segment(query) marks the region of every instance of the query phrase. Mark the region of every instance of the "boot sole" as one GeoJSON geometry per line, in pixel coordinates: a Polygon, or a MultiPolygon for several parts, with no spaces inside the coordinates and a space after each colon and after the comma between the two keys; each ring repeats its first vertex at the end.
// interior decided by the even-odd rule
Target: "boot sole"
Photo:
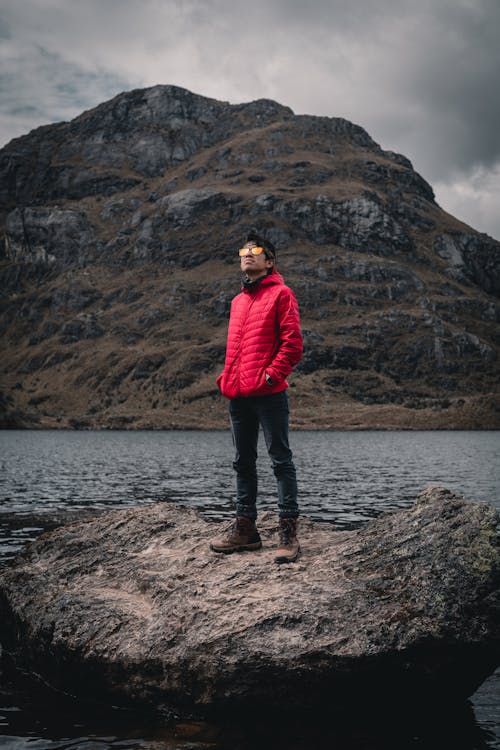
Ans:
{"type": "Polygon", "coordinates": [[[254,551],[260,549],[262,546],[262,542],[261,541],[257,542],[244,545],[239,545],[232,547],[218,548],[210,544],[210,549],[215,552],[219,553],[228,554],[239,551],[254,551]]]}
{"type": "Polygon", "coordinates": [[[274,558],[274,562],[278,564],[282,564],[291,563],[295,562],[298,558],[300,553],[300,547],[299,547],[296,554],[292,557],[282,556],[278,557],[278,556],[274,558]]]}

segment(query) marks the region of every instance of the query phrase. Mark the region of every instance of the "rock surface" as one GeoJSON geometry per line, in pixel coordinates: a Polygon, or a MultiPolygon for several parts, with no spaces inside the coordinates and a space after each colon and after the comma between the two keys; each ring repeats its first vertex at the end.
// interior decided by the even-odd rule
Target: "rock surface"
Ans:
{"type": "Polygon", "coordinates": [[[303,551],[297,564],[279,567],[272,562],[276,522],[274,515],[266,512],[259,521],[264,543],[262,551],[223,556],[208,551],[208,540],[221,529],[189,508],[163,504],[106,513],[93,520],[66,525],[38,539],[0,576],[1,642],[31,666],[70,691],[103,693],[118,701],[162,705],[182,713],[267,705],[275,709],[348,703],[352,700],[417,701],[466,698],[500,663],[500,555],[496,511],[487,505],[470,503],[442,488],[429,488],[421,493],[413,508],[377,518],[359,530],[344,532],[303,519],[299,530],[303,551]]]}

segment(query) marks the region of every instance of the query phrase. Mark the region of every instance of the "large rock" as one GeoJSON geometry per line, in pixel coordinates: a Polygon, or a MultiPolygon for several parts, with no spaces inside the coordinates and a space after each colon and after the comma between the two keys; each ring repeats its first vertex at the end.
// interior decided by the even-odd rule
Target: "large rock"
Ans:
{"type": "Polygon", "coordinates": [[[438,235],[434,242],[434,252],[447,263],[447,272],[452,276],[460,281],[469,281],[477,285],[491,295],[500,296],[500,256],[497,243],[486,235],[479,235],[459,233],[438,235]]]}
{"type": "Polygon", "coordinates": [[[14,262],[35,264],[56,267],[61,270],[69,266],[84,265],[92,259],[97,260],[99,244],[96,240],[95,233],[83,210],[55,206],[50,208],[40,207],[17,208],[6,217],[6,254],[14,262]]]}
{"type": "Polygon", "coordinates": [[[320,245],[329,244],[337,244],[351,251],[384,255],[391,255],[398,252],[411,252],[413,248],[412,240],[396,220],[381,207],[373,198],[362,197],[343,201],[334,201],[320,193],[314,200],[299,198],[290,201],[281,199],[268,192],[257,197],[249,213],[258,216],[262,213],[271,213],[293,226],[295,235],[298,231],[308,240],[320,245]]]}
{"type": "Polygon", "coordinates": [[[334,706],[353,700],[399,697],[404,701],[448,696],[459,699],[469,696],[500,663],[500,559],[495,510],[484,504],[470,504],[445,489],[430,488],[421,493],[414,508],[379,518],[359,530],[338,532],[331,526],[302,519],[300,534],[303,551],[298,563],[282,567],[272,563],[276,518],[268,512],[259,520],[265,545],[260,552],[221,556],[209,551],[207,541],[221,529],[189,508],[160,504],[107,513],[90,521],[73,523],[41,537],[0,577],[2,642],[18,652],[27,663],[71,690],[102,690],[120,701],[142,701],[186,711],[257,705],[277,708],[325,704],[334,706]]]}

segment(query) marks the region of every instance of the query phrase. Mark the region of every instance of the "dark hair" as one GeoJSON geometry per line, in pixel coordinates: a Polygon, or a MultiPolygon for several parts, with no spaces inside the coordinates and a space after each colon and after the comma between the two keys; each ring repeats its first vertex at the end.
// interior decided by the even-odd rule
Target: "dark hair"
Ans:
{"type": "Polygon", "coordinates": [[[271,260],[276,260],[276,251],[273,243],[269,240],[263,237],[255,232],[252,231],[247,234],[247,242],[255,242],[258,246],[262,246],[267,258],[271,260]]]}

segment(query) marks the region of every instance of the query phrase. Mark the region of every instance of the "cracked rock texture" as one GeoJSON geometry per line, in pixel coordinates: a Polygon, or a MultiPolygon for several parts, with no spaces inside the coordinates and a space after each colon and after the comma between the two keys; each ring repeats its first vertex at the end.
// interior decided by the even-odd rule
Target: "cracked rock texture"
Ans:
{"type": "Polygon", "coordinates": [[[268,512],[258,520],[264,544],[261,551],[223,556],[209,551],[208,541],[221,530],[187,507],[163,504],[106,513],[90,521],[73,523],[39,537],[0,577],[1,635],[4,647],[18,654],[19,659],[61,686],[76,692],[101,693],[119,702],[147,703],[180,712],[208,712],[229,707],[249,709],[252,705],[284,709],[296,706],[341,705],[350,701],[464,699],[500,664],[500,557],[496,510],[484,504],[473,504],[442,488],[427,488],[410,509],[380,517],[357,530],[338,532],[330,525],[300,520],[301,556],[296,564],[280,567],[272,562],[277,518],[268,512]]]}

